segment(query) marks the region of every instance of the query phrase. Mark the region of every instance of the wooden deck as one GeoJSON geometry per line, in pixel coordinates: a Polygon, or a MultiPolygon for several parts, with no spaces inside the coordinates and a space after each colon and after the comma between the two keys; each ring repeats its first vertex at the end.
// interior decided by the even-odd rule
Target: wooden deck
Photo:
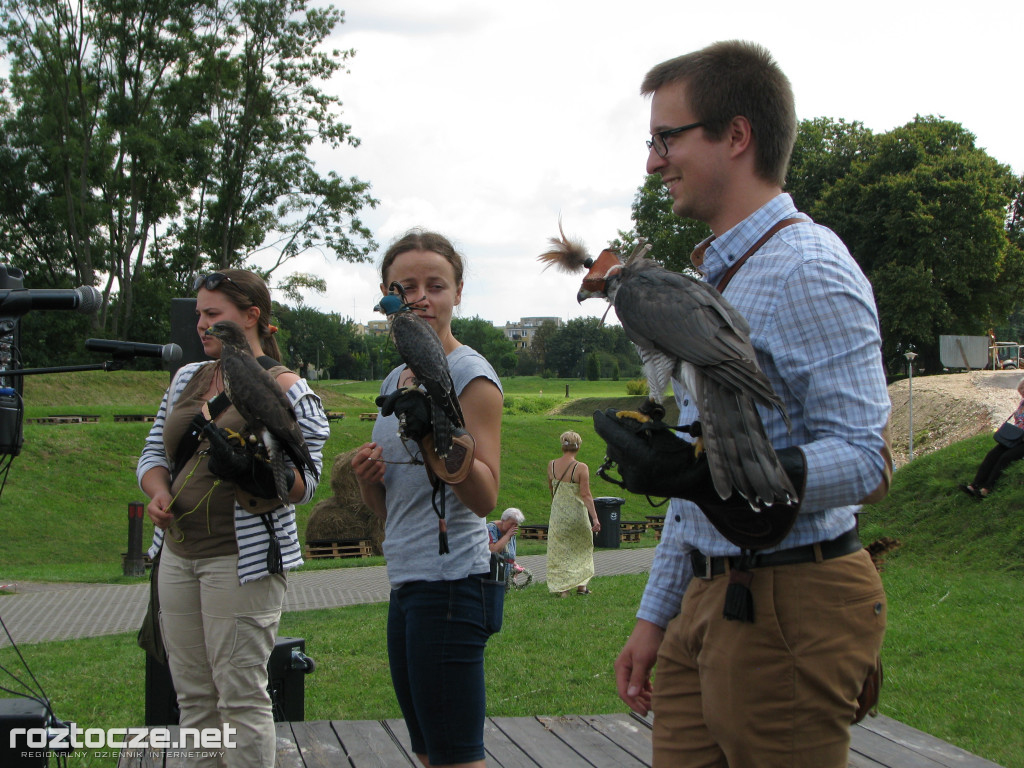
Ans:
{"type": "MultiPolygon", "coordinates": [[[[590,716],[489,718],[484,726],[487,763],[491,768],[639,768],[651,765],[651,734],[649,722],[628,714],[590,716]]],[[[408,752],[408,735],[403,720],[379,721],[322,721],[278,723],[277,768],[402,768],[420,765],[408,752]]],[[[853,729],[849,768],[999,768],[996,764],[978,757],[884,716],[869,718],[853,729]]],[[[121,753],[118,768],[186,768],[189,764],[186,756],[152,749],[145,752],[121,753]]]]}

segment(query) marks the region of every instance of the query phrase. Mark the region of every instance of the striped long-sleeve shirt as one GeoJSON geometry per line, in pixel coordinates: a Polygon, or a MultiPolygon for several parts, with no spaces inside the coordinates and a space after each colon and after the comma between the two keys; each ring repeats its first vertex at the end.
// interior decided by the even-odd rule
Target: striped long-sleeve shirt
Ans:
{"type": "MultiPolygon", "coordinates": [[[[267,555],[270,540],[268,530],[260,516],[249,513],[236,503],[234,510],[235,531],[239,550],[238,572],[240,584],[267,576],[267,555]]],[[[158,466],[170,470],[170,462],[165,451],[163,433],[166,418],[189,382],[201,366],[213,363],[204,362],[185,365],[178,370],[164,396],[143,448],[137,467],[137,474],[140,484],[143,476],[150,470],[158,466]]],[[[330,433],[328,421],[320,400],[303,378],[289,388],[286,395],[296,415],[298,423],[318,471],[322,470],[322,448],[330,433]]],[[[280,542],[283,566],[286,571],[303,564],[294,505],[283,505],[266,516],[280,542]]],[[[299,503],[309,502],[316,490],[318,481],[308,469],[303,474],[305,493],[299,503]]],[[[154,557],[163,541],[164,531],[157,528],[148,554],[154,557]]]]}

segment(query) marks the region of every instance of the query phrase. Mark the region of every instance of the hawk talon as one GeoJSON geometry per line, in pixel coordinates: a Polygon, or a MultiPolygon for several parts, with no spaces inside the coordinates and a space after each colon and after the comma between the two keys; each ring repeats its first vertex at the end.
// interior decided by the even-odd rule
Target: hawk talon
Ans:
{"type": "MultiPolygon", "coordinates": [[[[224,428],[224,432],[227,433],[227,439],[230,441],[236,441],[240,447],[244,447],[246,441],[242,434],[229,428],[224,428]]],[[[250,435],[250,439],[255,440],[255,436],[250,435]]]]}

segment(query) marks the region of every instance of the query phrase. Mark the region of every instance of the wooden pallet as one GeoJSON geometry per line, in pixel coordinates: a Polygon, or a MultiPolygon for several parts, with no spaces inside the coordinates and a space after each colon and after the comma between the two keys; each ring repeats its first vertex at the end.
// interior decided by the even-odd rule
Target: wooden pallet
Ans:
{"type": "Polygon", "coordinates": [[[637,531],[641,533],[645,531],[649,527],[649,523],[646,521],[630,521],[620,520],[620,530],[624,531],[637,531]]]}
{"type": "Polygon", "coordinates": [[[29,418],[25,420],[28,424],[65,424],[94,423],[99,420],[99,415],[55,415],[53,416],[29,418]]]}
{"type": "MultiPolygon", "coordinates": [[[[142,558],[144,566],[147,570],[152,568],[152,561],[150,557],[147,553],[143,553],[142,558]]],[[[125,566],[128,558],[128,553],[122,551],[121,556],[122,568],[123,570],[125,566]]]]}
{"type": "Polygon", "coordinates": [[[376,421],[378,414],[378,412],[369,412],[367,413],[360,413],[359,418],[362,420],[376,421]]]}
{"type": "Polygon", "coordinates": [[[326,414],[328,421],[337,420],[341,420],[345,418],[346,414],[345,412],[328,411],[326,414]]]}
{"type": "Polygon", "coordinates": [[[323,540],[307,541],[306,556],[310,559],[318,559],[368,557],[373,556],[372,541],[364,539],[348,539],[344,540],[323,540]]]}
{"type": "Polygon", "coordinates": [[[546,540],[548,533],[548,525],[521,525],[518,530],[518,536],[523,539],[546,540]]]}
{"type": "Polygon", "coordinates": [[[155,422],[155,415],[151,414],[115,414],[113,418],[115,422],[155,422]]]}
{"type": "Polygon", "coordinates": [[[625,542],[639,542],[642,531],[638,530],[628,530],[622,529],[620,532],[620,541],[625,542]]]}

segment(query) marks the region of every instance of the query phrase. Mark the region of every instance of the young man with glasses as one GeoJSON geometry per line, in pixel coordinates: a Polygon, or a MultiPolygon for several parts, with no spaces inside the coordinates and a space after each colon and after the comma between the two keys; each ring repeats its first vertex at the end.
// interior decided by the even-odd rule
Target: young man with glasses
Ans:
{"type": "MultiPolygon", "coordinates": [[[[725,600],[742,551],[719,533],[693,502],[673,498],[633,631],[615,664],[619,695],[636,711],[654,710],[654,766],[846,767],[850,733],[863,683],[875,668],[885,628],[885,596],[878,575],[855,533],[859,504],[885,495],[891,470],[884,433],[890,406],[881,362],[879,326],[871,286],[837,235],[797,211],[783,187],[797,124],[790,83],[766,50],[751,43],[730,40],[660,64],[647,73],[641,91],[652,96],[648,172],[659,174],[669,190],[675,214],[707,222],[714,235],[697,248],[692,261],[748,321],[758,362],[784,403],[792,425],[789,431],[779,413],[760,410],[767,434],[776,449],[799,447],[805,467],[799,512],[789,533],[777,546],[758,552],[747,574],[753,614],[724,616],[725,600]],[[726,290],[721,279],[751,250],[754,254],[733,274],[726,290]],[[755,245],[781,224],[758,249],[755,245]]],[[[692,394],[679,382],[673,384],[683,424],[699,420],[692,394]]]]}

